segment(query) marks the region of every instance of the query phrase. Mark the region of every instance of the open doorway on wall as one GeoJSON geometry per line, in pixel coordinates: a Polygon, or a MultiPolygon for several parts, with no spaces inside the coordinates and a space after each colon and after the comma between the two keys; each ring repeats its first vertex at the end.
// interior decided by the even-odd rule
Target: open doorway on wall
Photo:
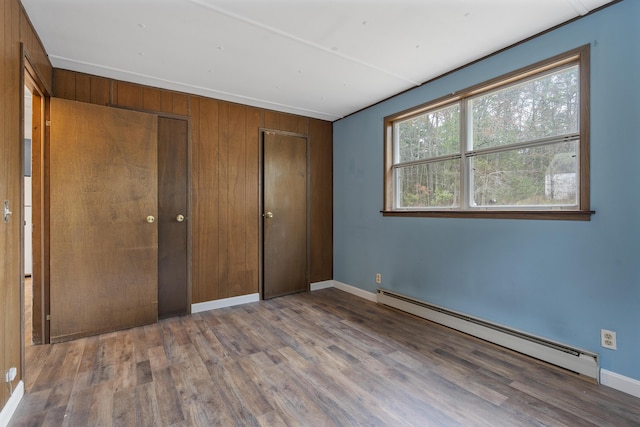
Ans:
{"type": "Polygon", "coordinates": [[[24,274],[25,278],[24,283],[24,313],[25,325],[24,329],[25,337],[25,346],[31,346],[33,341],[32,322],[33,293],[32,289],[33,255],[32,232],[33,228],[32,219],[32,183],[31,170],[32,136],[33,96],[31,90],[27,84],[24,88],[24,178],[24,274]]]}
{"type": "Polygon", "coordinates": [[[23,113],[24,125],[24,163],[23,167],[24,175],[23,187],[24,201],[24,255],[24,323],[24,342],[26,347],[35,344],[48,343],[48,327],[46,319],[48,312],[48,293],[45,284],[45,228],[44,168],[45,146],[44,142],[45,134],[44,130],[45,122],[45,96],[38,81],[30,71],[31,67],[25,60],[23,113]]]}

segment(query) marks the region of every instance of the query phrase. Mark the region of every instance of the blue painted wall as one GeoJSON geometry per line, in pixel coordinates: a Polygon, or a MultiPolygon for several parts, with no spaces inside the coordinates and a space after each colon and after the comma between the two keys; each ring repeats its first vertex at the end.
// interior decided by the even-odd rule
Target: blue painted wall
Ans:
{"type": "Polygon", "coordinates": [[[626,0],[561,28],[334,123],[334,279],[372,292],[376,290],[375,272],[382,273],[384,287],[455,310],[595,352],[600,353],[603,368],[640,381],[640,0],[626,0]],[[580,46],[591,43],[591,208],[597,212],[589,222],[525,220],[406,218],[382,217],[383,195],[383,117],[580,46]],[[603,327],[617,332],[618,351],[600,348],[600,331],[603,327]]]}

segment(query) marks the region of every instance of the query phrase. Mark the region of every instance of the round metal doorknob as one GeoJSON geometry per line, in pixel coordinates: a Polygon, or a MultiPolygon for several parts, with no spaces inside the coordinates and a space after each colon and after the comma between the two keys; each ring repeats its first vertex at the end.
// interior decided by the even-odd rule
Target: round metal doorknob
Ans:
{"type": "Polygon", "coordinates": [[[179,213],[176,217],[176,221],[179,222],[183,222],[185,218],[184,215],[180,214],[179,213]]]}
{"type": "Polygon", "coordinates": [[[273,218],[273,213],[271,212],[266,212],[264,215],[265,218],[269,219],[273,218]]]}
{"type": "Polygon", "coordinates": [[[146,217],[146,222],[151,224],[155,222],[155,217],[151,215],[150,215],[146,217]]]}

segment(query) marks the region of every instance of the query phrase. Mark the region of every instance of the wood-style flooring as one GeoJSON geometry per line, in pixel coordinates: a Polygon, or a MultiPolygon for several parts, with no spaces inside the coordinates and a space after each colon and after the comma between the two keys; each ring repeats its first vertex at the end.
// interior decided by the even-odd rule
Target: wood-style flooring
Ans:
{"type": "Polygon", "coordinates": [[[33,304],[32,297],[33,293],[32,288],[32,280],[31,276],[26,276],[24,283],[24,315],[25,331],[24,329],[25,337],[25,346],[32,346],[32,317],[33,309],[32,311],[33,304]]]}
{"type": "Polygon", "coordinates": [[[26,348],[26,393],[9,426],[321,426],[640,426],[640,399],[588,381],[526,357],[331,288],[160,321],[153,325],[57,344],[26,348]]]}

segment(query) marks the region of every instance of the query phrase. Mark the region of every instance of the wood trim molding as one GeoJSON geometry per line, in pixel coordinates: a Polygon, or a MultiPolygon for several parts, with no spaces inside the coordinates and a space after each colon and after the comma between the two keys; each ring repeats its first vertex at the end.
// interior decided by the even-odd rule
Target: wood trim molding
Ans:
{"type": "Polygon", "coordinates": [[[465,218],[488,219],[512,219],[545,220],[561,220],[590,221],[591,215],[595,215],[596,211],[391,211],[383,210],[381,212],[383,216],[396,217],[423,217],[446,218],[465,218]]]}

